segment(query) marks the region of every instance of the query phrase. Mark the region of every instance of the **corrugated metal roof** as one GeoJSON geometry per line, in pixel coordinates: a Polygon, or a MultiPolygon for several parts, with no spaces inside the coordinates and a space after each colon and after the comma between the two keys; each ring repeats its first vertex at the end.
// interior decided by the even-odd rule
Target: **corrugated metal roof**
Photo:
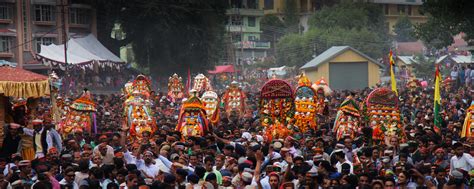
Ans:
{"type": "Polygon", "coordinates": [[[454,62],[458,64],[473,64],[474,62],[471,55],[445,55],[443,56],[442,56],[436,60],[436,64],[443,62],[444,62],[445,59],[448,58],[454,62]]]}
{"type": "Polygon", "coordinates": [[[469,64],[474,63],[473,58],[472,60],[472,56],[456,55],[454,56],[449,57],[455,62],[459,64],[469,64]]]}
{"type": "Polygon", "coordinates": [[[436,60],[436,62],[434,63],[438,64],[442,62],[443,61],[445,61],[443,60],[449,56],[447,55],[445,55],[440,57],[436,60]]]}
{"type": "Polygon", "coordinates": [[[341,54],[347,50],[351,50],[355,52],[361,56],[376,64],[377,64],[382,67],[383,67],[383,65],[361,52],[349,46],[333,46],[316,57],[301,67],[300,69],[305,69],[318,67],[320,65],[328,61],[341,54]]]}
{"type": "Polygon", "coordinates": [[[413,56],[397,56],[397,59],[399,59],[407,65],[411,65],[413,62],[417,62],[416,59],[415,61],[413,56]]]}

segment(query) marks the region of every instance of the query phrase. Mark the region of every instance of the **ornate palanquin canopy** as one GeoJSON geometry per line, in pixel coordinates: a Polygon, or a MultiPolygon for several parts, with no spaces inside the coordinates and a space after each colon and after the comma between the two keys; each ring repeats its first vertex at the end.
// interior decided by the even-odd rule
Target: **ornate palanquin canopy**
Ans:
{"type": "Polygon", "coordinates": [[[8,66],[0,66],[0,94],[13,97],[22,98],[37,97],[46,96],[50,94],[50,90],[48,77],[43,75],[31,72],[20,68],[16,68],[8,66]]]}

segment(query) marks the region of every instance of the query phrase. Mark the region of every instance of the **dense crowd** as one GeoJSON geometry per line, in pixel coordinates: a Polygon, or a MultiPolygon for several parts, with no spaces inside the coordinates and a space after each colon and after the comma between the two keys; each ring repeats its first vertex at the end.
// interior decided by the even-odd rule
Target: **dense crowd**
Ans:
{"type": "MultiPolygon", "coordinates": [[[[258,106],[258,93],[253,90],[247,93],[247,112],[251,113],[241,120],[235,117],[227,118],[223,113],[219,122],[205,137],[191,137],[183,140],[179,132],[174,131],[177,121],[178,105],[168,101],[162,93],[152,94],[154,104],[153,109],[159,128],[157,132],[144,135],[144,143],[131,143],[127,136],[129,129],[123,121],[123,98],[118,94],[93,96],[97,106],[97,121],[99,128],[98,133],[77,133],[63,138],[55,129],[55,125],[41,120],[29,120],[29,124],[33,125],[33,129],[29,129],[23,125],[11,123],[5,125],[5,136],[0,155],[0,188],[25,188],[44,189],[48,188],[89,189],[139,188],[190,189],[240,189],[261,188],[265,189],[294,188],[465,188],[474,187],[474,144],[474,140],[459,137],[466,110],[471,103],[474,90],[462,85],[442,91],[442,125],[440,135],[433,130],[433,89],[429,88],[412,91],[402,89],[399,95],[403,126],[407,141],[403,144],[398,137],[390,138],[389,143],[382,145],[372,145],[369,134],[371,129],[363,126],[357,138],[344,137],[337,142],[332,131],[337,108],[346,97],[351,95],[360,103],[370,93],[370,89],[354,91],[337,91],[331,96],[327,97],[328,115],[320,118],[317,130],[310,130],[306,133],[296,133],[284,139],[266,140],[259,121],[258,106]],[[22,160],[20,142],[26,137],[33,137],[36,158],[32,160],[22,160]]],[[[48,103],[39,103],[40,109],[48,109],[48,103]]]]}

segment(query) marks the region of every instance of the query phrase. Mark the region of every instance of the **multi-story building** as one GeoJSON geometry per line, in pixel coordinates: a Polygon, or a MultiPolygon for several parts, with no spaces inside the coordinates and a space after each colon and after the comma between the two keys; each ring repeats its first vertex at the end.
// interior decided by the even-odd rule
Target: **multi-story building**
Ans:
{"type": "Polygon", "coordinates": [[[398,19],[404,16],[407,16],[413,25],[414,24],[425,23],[428,18],[426,15],[421,15],[419,10],[423,3],[423,0],[368,0],[368,2],[373,3],[380,4],[383,9],[386,19],[386,26],[390,34],[396,34],[392,31],[394,30],[394,25],[397,23],[398,19]]]}
{"type": "Polygon", "coordinates": [[[260,28],[260,19],[265,15],[258,0],[229,0],[230,8],[226,11],[227,19],[227,23],[226,27],[232,44],[235,57],[235,62],[244,61],[248,61],[251,59],[266,57],[267,55],[267,51],[271,46],[270,42],[261,41],[261,36],[262,32],[260,28]]]}
{"type": "MultiPolygon", "coordinates": [[[[306,31],[309,29],[308,22],[310,16],[317,10],[321,9],[323,5],[323,0],[293,0],[295,4],[296,10],[295,10],[299,17],[299,25],[293,27],[296,31],[301,29],[302,26],[302,31],[306,31]]],[[[290,0],[258,0],[263,5],[264,15],[277,15],[280,19],[284,20],[284,15],[287,7],[286,7],[290,0]]],[[[329,3],[329,1],[325,3],[329,3]]]]}
{"type": "Polygon", "coordinates": [[[52,44],[61,44],[70,37],[83,36],[92,33],[96,35],[97,30],[96,15],[96,10],[91,6],[94,0],[2,0],[0,3],[0,59],[15,62],[21,67],[28,69],[40,68],[41,66],[34,58],[36,53],[39,53],[41,44],[45,45],[52,44]],[[64,33],[69,34],[66,38],[64,33]]]}

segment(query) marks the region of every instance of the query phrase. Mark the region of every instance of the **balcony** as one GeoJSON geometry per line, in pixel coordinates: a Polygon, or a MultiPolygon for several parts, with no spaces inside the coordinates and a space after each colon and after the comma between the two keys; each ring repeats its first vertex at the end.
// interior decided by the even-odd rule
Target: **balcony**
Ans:
{"type": "Polygon", "coordinates": [[[423,4],[423,0],[369,0],[368,2],[383,4],[392,4],[409,5],[421,5],[423,4]]]}
{"type": "Polygon", "coordinates": [[[246,30],[247,30],[245,26],[239,25],[228,25],[226,26],[227,30],[227,31],[232,32],[238,32],[243,31],[241,32],[246,32],[246,30]]]}
{"type": "Polygon", "coordinates": [[[227,9],[226,14],[229,15],[233,15],[250,16],[264,16],[264,11],[262,10],[256,9],[238,8],[229,8],[231,9],[227,9]]]}
{"type": "Polygon", "coordinates": [[[237,48],[242,48],[242,43],[244,49],[267,49],[271,48],[270,42],[254,41],[244,41],[242,42],[235,42],[234,45],[237,48]]]}

